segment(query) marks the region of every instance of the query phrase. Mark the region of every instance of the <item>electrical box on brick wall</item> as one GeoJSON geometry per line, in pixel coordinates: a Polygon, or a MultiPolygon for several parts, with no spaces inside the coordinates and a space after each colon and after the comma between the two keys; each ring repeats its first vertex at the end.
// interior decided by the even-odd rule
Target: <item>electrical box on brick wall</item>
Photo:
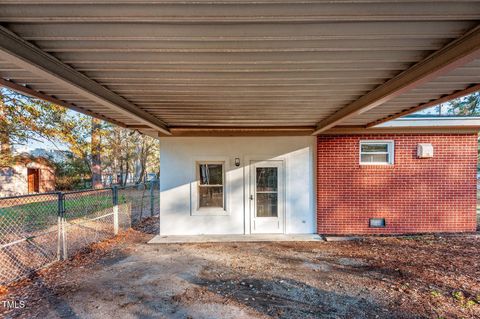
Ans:
{"type": "Polygon", "coordinates": [[[423,144],[418,144],[417,149],[417,157],[420,158],[432,158],[434,154],[433,145],[429,143],[421,143],[423,144]]]}

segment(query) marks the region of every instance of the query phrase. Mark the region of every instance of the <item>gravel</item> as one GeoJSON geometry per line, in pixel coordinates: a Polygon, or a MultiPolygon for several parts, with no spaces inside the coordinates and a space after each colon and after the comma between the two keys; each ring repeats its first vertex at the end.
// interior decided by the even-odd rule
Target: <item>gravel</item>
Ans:
{"type": "Polygon", "coordinates": [[[476,236],[425,236],[394,238],[384,237],[366,237],[354,241],[328,242],[219,243],[194,244],[146,245],[147,241],[158,231],[158,217],[147,220],[135,229],[113,239],[93,245],[70,260],[59,263],[11,286],[0,288],[0,300],[24,302],[25,308],[7,309],[0,302],[0,316],[8,318],[279,318],[480,318],[480,238],[476,236]]]}

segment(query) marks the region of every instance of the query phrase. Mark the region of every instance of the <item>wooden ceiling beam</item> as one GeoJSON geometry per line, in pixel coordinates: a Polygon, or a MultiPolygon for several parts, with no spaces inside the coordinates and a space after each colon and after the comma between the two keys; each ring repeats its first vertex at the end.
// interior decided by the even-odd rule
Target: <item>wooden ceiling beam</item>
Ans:
{"type": "Polygon", "coordinates": [[[20,85],[11,81],[0,78],[0,86],[2,86],[25,95],[43,100],[75,111],[83,114],[97,118],[124,128],[127,126],[120,122],[105,116],[97,113],[77,106],[71,103],[66,102],[58,99],[56,97],[45,94],[32,89],[26,86],[20,85]]]}
{"type": "MultiPolygon", "coordinates": [[[[308,136],[312,134],[314,130],[314,126],[271,126],[259,127],[237,126],[182,126],[173,127],[173,126],[169,128],[173,136],[308,136]]],[[[165,135],[159,134],[160,138],[165,135]]]]}
{"type": "Polygon", "coordinates": [[[166,123],[154,116],[142,110],[132,103],[101,85],[57,59],[28,42],[4,27],[0,26],[0,58],[16,65],[34,74],[57,84],[61,87],[66,88],[79,95],[87,98],[93,102],[102,105],[126,115],[144,124],[165,134],[170,134],[166,123]]]}
{"type": "Polygon", "coordinates": [[[456,68],[480,57],[480,26],[477,27],[448,45],[432,54],[423,60],[417,63],[397,76],[389,80],[338,111],[329,117],[319,122],[313,134],[318,134],[331,128],[350,118],[368,111],[400,95],[456,68]]]}
{"type": "Polygon", "coordinates": [[[403,110],[397,113],[367,124],[366,127],[368,128],[373,127],[386,122],[405,116],[412,113],[417,112],[430,107],[453,100],[454,99],[462,97],[471,94],[475,92],[480,91],[480,84],[476,84],[468,87],[463,90],[458,91],[427,102],[423,103],[417,105],[403,110]]]}

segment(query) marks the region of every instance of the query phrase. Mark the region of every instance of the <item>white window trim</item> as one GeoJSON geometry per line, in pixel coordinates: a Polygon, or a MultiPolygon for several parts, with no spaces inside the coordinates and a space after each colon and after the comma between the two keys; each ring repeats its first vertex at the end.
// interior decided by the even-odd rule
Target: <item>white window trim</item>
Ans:
{"type": "Polygon", "coordinates": [[[360,165],[382,165],[389,166],[394,165],[395,156],[394,147],[395,144],[393,140],[360,140],[359,147],[359,161],[360,165]],[[365,144],[387,144],[387,152],[373,152],[363,153],[366,154],[386,154],[390,155],[388,157],[389,161],[388,163],[384,162],[362,162],[362,145],[364,145],[365,144]]]}
{"type": "Polygon", "coordinates": [[[229,215],[227,208],[227,195],[228,189],[226,171],[227,173],[227,167],[228,159],[210,158],[198,158],[193,161],[193,171],[195,179],[195,182],[191,190],[193,193],[191,195],[191,216],[208,216],[229,215]],[[198,169],[200,164],[221,164],[223,168],[223,207],[199,207],[199,190],[200,184],[199,177],[199,173],[198,169]]]}

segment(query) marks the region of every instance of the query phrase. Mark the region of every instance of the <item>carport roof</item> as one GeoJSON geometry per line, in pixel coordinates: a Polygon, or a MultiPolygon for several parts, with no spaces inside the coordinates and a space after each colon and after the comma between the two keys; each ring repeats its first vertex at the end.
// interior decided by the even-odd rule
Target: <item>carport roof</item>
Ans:
{"type": "Polygon", "coordinates": [[[480,89],[480,1],[362,1],[224,0],[90,1],[56,0],[0,1],[0,84],[127,127],[138,129],[151,135],[180,134],[275,135],[323,133],[337,126],[368,127],[446,99],[463,95],[480,89]]]}

